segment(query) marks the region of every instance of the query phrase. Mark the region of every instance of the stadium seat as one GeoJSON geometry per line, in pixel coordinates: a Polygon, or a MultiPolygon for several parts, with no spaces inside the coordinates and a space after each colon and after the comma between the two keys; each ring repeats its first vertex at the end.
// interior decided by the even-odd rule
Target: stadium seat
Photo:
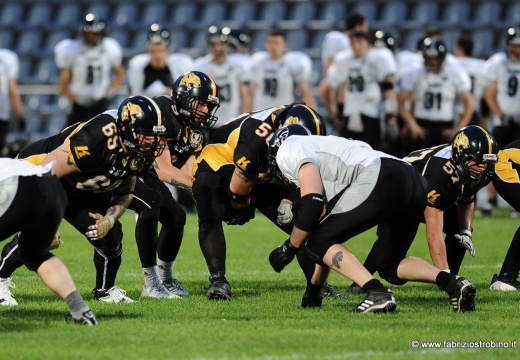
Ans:
{"type": "Polygon", "coordinates": [[[22,3],[18,2],[19,3],[11,3],[4,5],[0,14],[0,27],[5,28],[13,28],[19,26],[22,22],[24,6],[22,3]]]}
{"type": "Polygon", "coordinates": [[[410,19],[404,24],[405,27],[417,29],[421,29],[427,26],[436,25],[438,20],[439,12],[439,7],[437,2],[429,1],[425,1],[423,2],[419,2],[414,6],[410,15],[410,19]]]}
{"type": "Polygon", "coordinates": [[[365,1],[361,2],[352,8],[350,8],[349,13],[356,12],[365,16],[369,22],[370,23],[374,22],[376,20],[377,14],[377,5],[375,2],[365,1]]]}
{"type": "Polygon", "coordinates": [[[285,29],[301,29],[306,26],[314,17],[316,12],[315,4],[310,2],[297,2],[289,11],[285,20],[281,20],[278,24],[279,27],[285,29]]]}
{"type": "Polygon", "coordinates": [[[117,25],[123,27],[128,26],[132,26],[135,22],[138,12],[138,5],[131,3],[120,3],[115,9],[113,17],[117,25]]]}
{"type": "Polygon", "coordinates": [[[40,45],[42,40],[42,35],[40,31],[36,30],[25,30],[19,37],[16,46],[15,51],[19,56],[28,55],[35,55],[41,51],[40,45]]]}
{"type": "Polygon", "coordinates": [[[471,25],[476,28],[479,28],[483,26],[499,24],[501,21],[500,17],[501,15],[501,4],[497,2],[493,1],[486,1],[484,2],[479,2],[475,11],[473,19],[471,25]]]}
{"type": "Polygon", "coordinates": [[[256,20],[251,21],[247,26],[252,29],[268,29],[272,27],[272,26],[285,18],[286,10],[286,4],[279,2],[270,2],[264,4],[259,13],[259,15],[256,20]]]}
{"type": "Polygon", "coordinates": [[[23,84],[30,84],[35,83],[35,82],[32,76],[32,62],[30,58],[26,57],[23,57],[19,58],[19,72],[18,83],[23,84]]]}
{"type": "Polygon", "coordinates": [[[340,2],[326,2],[318,5],[316,11],[314,18],[307,23],[307,28],[315,30],[329,30],[336,28],[344,28],[344,21],[346,14],[346,8],[344,3],[340,2]]]}
{"type": "Polygon", "coordinates": [[[304,51],[307,46],[307,42],[308,38],[307,32],[302,30],[291,30],[286,32],[286,36],[287,48],[289,50],[299,50],[304,51]]]}
{"type": "Polygon", "coordinates": [[[85,11],[79,16],[83,19],[84,15],[89,14],[87,13],[92,13],[110,23],[110,9],[108,4],[100,3],[94,3],[86,8],[85,11]]]}
{"type": "Polygon", "coordinates": [[[4,29],[0,31],[0,48],[4,48],[11,49],[11,48],[13,44],[14,34],[9,31],[8,29],[4,29]]]}
{"type": "MultiPolygon", "coordinates": [[[[128,29],[127,29],[123,27],[121,28],[120,28],[115,29],[117,30],[111,31],[109,36],[113,38],[124,48],[130,47],[129,46],[129,41],[130,35],[128,29]]],[[[143,47],[144,49],[144,44],[143,47]]]]}
{"type": "Polygon", "coordinates": [[[57,8],[57,11],[54,22],[58,27],[64,27],[77,28],[81,21],[82,14],[81,13],[81,9],[80,5],[73,3],[65,3],[57,8]]]}
{"type": "Polygon", "coordinates": [[[171,48],[174,52],[178,52],[181,49],[186,47],[187,45],[188,39],[187,32],[183,30],[176,30],[172,32],[170,32],[171,38],[171,48]]]}
{"type": "Polygon", "coordinates": [[[256,8],[254,3],[248,2],[241,2],[232,6],[231,5],[229,21],[240,23],[239,28],[246,24],[250,21],[254,19],[256,12],[256,8]]]}
{"type": "Polygon", "coordinates": [[[41,60],[36,64],[34,73],[36,78],[40,83],[49,84],[57,84],[59,81],[59,72],[53,58],[46,58],[41,60]]]}
{"type": "Polygon", "coordinates": [[[71,35],[70,31],[66,30],[55,30],[51,32],[50,32],[45,40],[43,45],[42,48],[44,49],[44,53],[51,56],[53,53],[55,45],[60,41],[66,39],[75,38],[75,36],[69,36],[71,35]]]}
{"type": "Polygon", "coordinates": [[[47,29],[53,27],[53,21],[51,20],[52,10],[51,5],[44,2],[42,3],[36,3],[29,7],[28,14],[27,18],[25,22],[26,26],[34,27],[38,27],[43,29],[47,29]]]}
{"type": "Polygon", "coordinates": [[[251,39],[251,48],[253,52],[260,51],[264,51],[265,49],[265,43],[267,32],[267,30],[257,30],[252,34],[251,39]]]}
{"type": "Polygon", "coordinates": [[[170,15],[171,20],[164,25],[166,25],[171,28],[182,28],[189,23],[195,18],[196,14],[196,5],[191,2],[186,3],[182,3],[175,6],[171,16],[170,15]]]}
{"type": "Polygon", "coordinates": [[[206,29],[213,25],[221,26],[225,18],[226,8],[224,3],[216,2],[208,2],[203,8],[200,13],[201,13],[200,19],[191,23],[188,23],[188,27],[192,29],[206,29]]]}
{"type": "Polygon", "coordinates": [[[502,22],[506,27],[511,26],[519,26],[520,24],[520,2],[516,1],[515,2],[511,2],[505,13],[506,13],[504,21],[502,22]]]}
{"type": "Polygon", "coordinates": [[[378,22],[379,27],[384,28],[390,28],[399,24],[403,22],[407,19],[408,9],[407,4],[402,1],[392,1],[388,2],[385,2],[381,14],[380,18],[378,22]]]}
{"type": "Polygon", "coordinates": [[[199,53],[203,54],[206,53],[206,42],[207,30],[203,29],[205,30],[199,30],[193,33],[192,34],[191,39],[189,43],[189,47],[195,49],[197,49],[199,53]]]}
{"type": "Polygon", "coordinates": [[[480,57],[484,58],[487,57],[493,53],[495,48],[494,39],[494,35],[492,31],[487,29],[480,30],[476,30],[472,35],[474,42],[474,48],[473,55],[476,57],[480,57]]]}
{"type": "Polygon", "coordinates": [[[445,27],[457,27],[464,26],[468,22],[470,14],[470,4],[466,1],[457,0],[448,2],[444,10],[444,15],[437,23],[438,26],[445,27]]]}
{"type": "Polygon", "coordinates": [[[153,23],[158,23],[163,24],[168,15],[168,7],[165,3],[159,2],[161,3],[150,3],[144,6],[144,9],[140,13],[139,19],[141,24],[147,26],[153,23]]]}

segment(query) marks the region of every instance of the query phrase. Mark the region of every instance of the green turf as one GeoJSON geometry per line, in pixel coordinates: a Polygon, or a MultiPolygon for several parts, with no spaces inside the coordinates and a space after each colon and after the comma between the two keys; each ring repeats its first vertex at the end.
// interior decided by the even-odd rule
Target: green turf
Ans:
{"type": "MultiPolygon", "coordinates": [[[[325,299],[322,309],[301,309],[299,305],[305,286],[302,275],[295,261],[279,275],[271,269],[267,260],[269,252],[286,238],[261,215],[243,227],[226,227],[228,242],[228,277],[232,285],[234,299],[230,302],[210,302],[204,297],[208,274],[197,240],[196,216],[189,216],[184,241],[175,268],[174,274],[191,293],[190,297],[179,300],[161,299],[139,299],[142,277],[133,234],[133,213],[129,212],[123,219],[125,231],[125,250],[117,284],[128,291],[129,296],[140,301],[134,304],[106,304],[93,301],[90,291],[94,285],[93,250],[86,240],[66,223],[60,228],[65,244],[55,252],[68,266],[80,290],[97,315],[100,325],[96,328],[78,326],[67,321],[67,306],[47,289],[36,275],[22,268],[13,276],[16,287],[13,291],[20,305],[12,308],[0,307],[0,359],[286,359],[310,359],[379,358],[438,359],[520,358],[518,349],[440,347],[436,349],[422,347],[412,348],[411,341],[455,341],[490,342],[510,342],[519,339],[520,328],[519,293],[501,293],[488,291],[492,274],[498,272],[511,238],[519,223],[502,212],[500,217],[476,219],[474,240],[477,253],[476,258],[466,257],[461,273],[474,282],[478,288],[476,313],[453,314],[447,297],[433,285],[412,283],[402,286],[391,286],[399,305],[395,314],[353,314],[348,312],[362,300],[362,296],[350,296],[346,299],[325,299]]],[[[375,238],[373,230],[346,243],[363,260],[375,238]]],[[[409,253],[429,259],[423,227],[409,253]]],[[[344,291],[350,283],[334,273],[329,281],[344,291]]]]}

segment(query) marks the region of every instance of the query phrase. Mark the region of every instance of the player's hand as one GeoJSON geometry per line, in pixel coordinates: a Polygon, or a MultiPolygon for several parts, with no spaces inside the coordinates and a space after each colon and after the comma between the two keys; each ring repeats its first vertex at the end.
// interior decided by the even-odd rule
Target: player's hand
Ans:
{"type": "Polygon", "coordinates": [[[468,250],[472,257],[475,257],[475,251],[474,246],[472,240],[472,233],[468,230],[462,230],[460,234],[455,234],[454,236],[457,241],[466,249],[468,250]]]}
{"type": "Polygon", "coordinates": [[[322,293],[323,285],[315,285],[308,283],[304,294],[302,299],[301,306],[305,308],[310,307],[321,307],[323,298],[322,293]]]}
{"type": "Polygon", "coordinates": [[[290,244],[290,239],[287,239],[283,244],[272,251],[269,256],[269,261],[271,265],[276,272],[281,272],[294,258],[298,250],[299,249],[290,244]]]}
{"type": "Polygon", "coordinates": [[[61,238],[61,234],[57,231],[50,245],[49,250],[53,250],[59,247],[63,242],[61,238]]]}
{"type": "Polygon", "coordinates": [[[88,227],[89,230],[85,234],[89,240],[96,240],[104,238],[110,230],[114,225],[115,221],[114,217],[110,215],[104,216],[98,213],[93,214],[89,212],[90,217],[96,220],[95,224],[88,227]]]}
{"type": "Polygon", "coordinates": [[[278,214],[277,217],[277,221],[279,225],[284,226],[289,224],[293,221],[292,204],[290,203],[282,200],[280,204],[277,209],[278,214]]]}
{"type": "Polygon", "coordinates": [[[248,205],[247,207],[240,209],[234,209],[234,216],[231,220],[226,222],[229,225],[242,225],[248,222],[255,217],[255,207],[251,205],[248,205]]]}

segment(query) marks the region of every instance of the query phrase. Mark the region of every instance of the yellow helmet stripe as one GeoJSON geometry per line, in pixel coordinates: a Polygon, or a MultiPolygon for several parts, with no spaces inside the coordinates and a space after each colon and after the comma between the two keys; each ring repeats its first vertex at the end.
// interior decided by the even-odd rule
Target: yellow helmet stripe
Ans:
{"type": "Polygon", "coordinates": [[[212,96],[216,97],[217,95],[217,86],[214,80],[211,76],[208,76],[208,77],[213,85],[213,91],[212,96]]]}
{"type": "Polygon", "coordinates": [[[490,136],[488,132],[483,128],[479,126],[476,126],[485,134],[488,141],[488,153],[492,153],[492,141],[490,136]]]}
{"type": "Polygon", "coordinates": [[[312,114],[314,120],[316,129],[317,131],[317,135],[321,135],[320,133],[321,129],[320,127],[320,123],[315,111],[311,108],[306,105],[301,104],[312,114]]]}
{"type": "Polygon", "coordinates": [[[145,98],[149,100],[150,102],[154,107],[158,115],[158,122],[157,126],[160,127],[162,126],[162,115],[161,111],[159,107],[154,100],[146,96],[142,96],[145,98]]]}

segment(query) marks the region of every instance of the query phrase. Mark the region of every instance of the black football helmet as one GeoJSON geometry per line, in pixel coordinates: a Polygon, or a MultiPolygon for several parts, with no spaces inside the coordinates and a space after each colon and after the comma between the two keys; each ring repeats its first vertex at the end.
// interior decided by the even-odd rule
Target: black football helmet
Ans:
{"type": "Polygon", "coordinates": [[[325,121],[317,111],[308,106],[303,103],[294,103],[284,108],[276,117],[274,123],[277,124],[278,128],[292,124],[299,124],[305,126],[310,131],[312,135],[326,135],[326,128],[325,121]]]}
{"type": "Polygon", "coordinates": [[[514,46],[519,46],[520,44],[520,28],[518,27],[512,27],[507,30],[506,45],[506,53],[509,59],[510,60],[514,62],[519,62],[520,60],[520,51],[511,48],[514,46]]]}
{"type": "Polygon", "coordinates": [[[243,52],[247,52],[250,46],[251,40],[250,36],[241,30],[236,29],[232,29],[228,27],[224,27],[222,30],[222,34],[226,36],[228,42],[229,48],[231,52],[242,52],[239,50],[243,49],[243,52]]]}
{"type": "Polygon", "coordinates": [[[445,61],[447,54],[447,48],[445,44],[442,40],[437,40],[427,37],[421,42],[420,50],[422,53],[426,69],[431,72],[440,72],[445,61]]]}
{"type": "Polygon", "coordinates": [[[386,32],[381,30],[377,30],[374,34],[374,39],[373,43],[374,47],[379,48],[385,47],[392,51],[394,53],[396,52],[397,48],[397,43],[395,38],[390,32],[386,32]]]}
{"type": "Polygon", "coordinates": [[[164,47],[169,47],[170,43],[170,35],[169,31],[165,29],[162,25],[155,23],[150,26],[150,28],[148,33],[147,44],[147,45],[156,44],[160,44],[166,46],[164,47]]]}
{"type": "Polygon", "coordinates": [[[312,135],[308,128],[302,125],[298,124],[289,124],[291,125],[284,126],[275,132],[270,139],[268,145],[268,159],[269,169],[271,176],[281,187],[289,189],[295,187],[288,180],[281,172],[277,163],[276,157],[279,149],[283,142],[289,137],[294,135],[298,135],[305,136],[312,135]]]}
{"type": "Polygon", "coordinates": [[[211,77],[202,72],[196,71],[190,71],[179,77],[175,82],[173,86],[172,95],[175,101],[175,107],[181,118],[197,128],[208,129],[217,121],[217,117],[214,115],[218,108],[220,103],[217,85],[211,77]],[[197,109],[201,102],[206,104],[208,109],[206,113],[197,109]]]}
{"type": "Polygon", "coordinates": [[[87,34],[92,33],[101,35],[101,39],[108,35],[108,27],[106,21],[98,16],[92,13],[88,13],[85,17],[83,22],[80,28],[80,32],[86,42],[92,45],[97,45],[97,43],[91,43],[87,35],[87,34]]]}
{"type": "Polygon", "coordinates": [[[116,125],[125,147],[137,156],[136,163],[145,164],[147,168],[158,155],[159,157],[166,145],[166,139],[167,129],[163,115],[159,107],[154,100],[145,96],[133,96],[126,99],[120,104],[117,114],[116,125]],[[138,135],[142,135],[153,138],[152,142],[148,139],[144,139],[138,135]]]}
{"type": "Polygon", "coordinates": [[[462,180],[468,182],[473,189],[478,189],[486,184],[494,172],[494,165],[498,159],[498,146],[493,136],[485,129],[479,126],[472,125],[460,129],[455,135],[452,145],[452,160],[461,176],[462,180]],[[478,172],[470,168],[470,162],[487,165],[485,172],[478,172]]]}

